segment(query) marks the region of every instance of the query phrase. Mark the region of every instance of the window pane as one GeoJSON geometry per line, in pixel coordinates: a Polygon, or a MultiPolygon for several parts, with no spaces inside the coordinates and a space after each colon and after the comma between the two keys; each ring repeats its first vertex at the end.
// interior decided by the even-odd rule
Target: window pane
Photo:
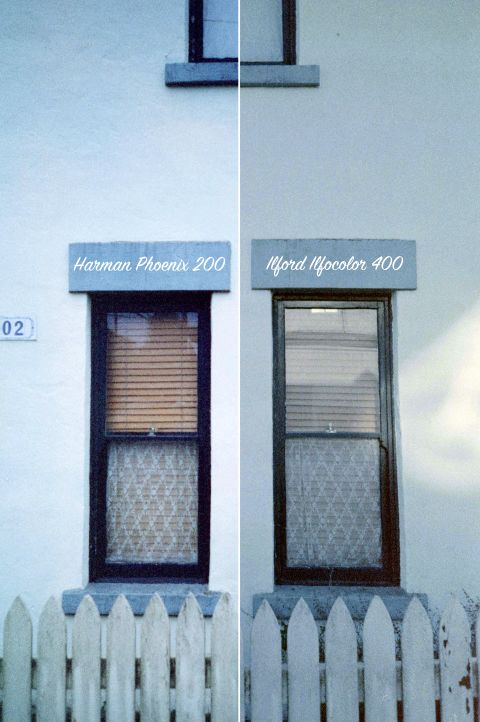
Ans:
{"type": "Polygon", "coordinates": [[[237,46],[238,24],[238,0],[204,0],[203,9],[203,56],[206,58],[216,59],[229,58],[237,58],[238,54],[237,46]]]}
{"type": "Polygon", "coordinates": [[[107,402],[106,425],[108,432],[140,432],[147,433],[152,429],[161,432],[195,432],[197,428],[197,369],[198,317],[196,313],[166,312],[157,313],[108,313],[107,358],[107,402]]]}
{"type": "Polygon", "coordinates": [[[282,27],[283,7],[282,0],[242,0],[241,11],[241,62],[283,62],[283,31],[282,27]]]}
{"type": "Polygon", "coordinates": [[[198,455],[197,441],[110,441],[108,451],[107,501],[107,562],[196,564],[197,558],[198,455]]]}
{"type": "Polygon", "coordinates": [[[286,432],[319,432],[328,430],[377,433],[379,429],[379,390],[377,316],[375,309],[355,309],[311,308],[285,309],[286,400],[286,432]]]}
{"type": "Polygon", "coordinates": [[[287,562],[290,567],[381,567],[381,533],[379,471],[379,442],[375,439],[288,438],[286,443],[287,549],[287,562]]]}

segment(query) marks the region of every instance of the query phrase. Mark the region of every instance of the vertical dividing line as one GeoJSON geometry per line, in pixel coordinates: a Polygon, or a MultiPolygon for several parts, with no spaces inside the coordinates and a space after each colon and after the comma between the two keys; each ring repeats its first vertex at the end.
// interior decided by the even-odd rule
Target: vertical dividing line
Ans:
{"type": "Polygon", "coordinates": [[[237,409],[238,431],[237,450],[238,456],[237,511],[237,639],[237,712],[239,721],[243,722],[243,675],[240,634],[241,630],[241,608],[240,604],[241,594],[241,380],[241,297],[241,228],[241,193],[240,189],[241,175],[241,143],[240,139],[241,117],[241,0],[238,0],[237,17],[237,145],[237,224],[236,265],[237,278],[236,282],[238,303],[237,322],[237,341],[238,345],[237,360],[237,409]]]}

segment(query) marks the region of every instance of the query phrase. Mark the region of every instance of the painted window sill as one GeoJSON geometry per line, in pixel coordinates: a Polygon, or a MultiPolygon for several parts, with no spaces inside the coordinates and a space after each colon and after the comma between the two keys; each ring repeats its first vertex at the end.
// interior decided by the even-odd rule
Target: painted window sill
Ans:
{"type": "Polygon", "coordinates": [[[210,86],[238,86],[238,64],[235,62],[204,62],[202,63],[168,63],[165,67],[165,84],[169,87],[210,86]]]}
{"type": "Polygon", "coordinates": [[[318,87],[320,82],[320,70],[318,65],[297,65],[275,64],[242,64],[240,71],[240,87],[318,87]]]}
{"type": "Polygon", "coordinates": [[[393,621],[401,621],[413,596],[417,596],[425,608],[428,609],[428,600],[425,594],[414,595],[406,592],[399,587],[314,586],[276,586],[273,593],[253,595],[253,611],[255,615],[264,598],[268,602],[279,620],[288,620],[291,615],[296,604],[302,596],[316,620],[326,620],[333,605],[338,596],[342,597],[354,620],[363,620],[373,596],[377,595],[382,599],[393,621]]]}
{"type": "Polygon", "coordinates": [[[83,598],[88,594],[93,598],[101,615],[108,615],[117,597],[121,594],[125,595],[135,615],[143,615],[153,594],[157,592],[162,598],[169,616],[176,617],[180,610],[189,592],[193,593],[205,617],[211,617],[221,593],[209,591],[206,585],[200,584],[158,584],[100,582],[89,584],[82,588],[67,590],[62,594],[62,606],[65,614],[74,614],[83,598]]]}

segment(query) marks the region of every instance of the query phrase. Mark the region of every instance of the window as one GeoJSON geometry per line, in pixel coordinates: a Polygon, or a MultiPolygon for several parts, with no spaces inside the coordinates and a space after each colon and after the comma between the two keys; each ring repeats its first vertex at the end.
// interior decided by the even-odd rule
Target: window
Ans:
{"type": "Polygon", "coordinates": [[[190,12],[189,35],[190,39],[189,56],[189,61],[194,63],[211,61],[236,61],[238,56],[238,0],[190,0],[190,12]]]}
{"type": "Polygon", "coordinates": [[[92,580],[171,580],[207,581],[209,548],[209,448],[210,344],[209,295],[116,294],[93,296],[92,301],[92,386],[90,571],[92,580]]]}
{"type": "Polygon", "coordinates": [[[275,355],[274,383],[276,544],[276,578],[279,583],[398,583],[397,505],[394,468],[391,375],[390,306],[388,296],[353,297],[327,296],[274,297],[275,355]]]}
{"type": "Polygon", "coordinates": [[[241,13],[241,62],[296,64],[296,25],[295,4],[294,0],[242,0],[241,13]]]}

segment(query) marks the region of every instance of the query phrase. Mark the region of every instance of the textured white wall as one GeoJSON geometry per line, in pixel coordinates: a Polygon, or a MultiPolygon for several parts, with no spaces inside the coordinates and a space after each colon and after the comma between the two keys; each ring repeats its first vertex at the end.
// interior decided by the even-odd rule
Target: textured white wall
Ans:
{"type": "Polygon", "coordinates": [[[478,267],[480,226],[478,213],[480,150],[478,141],[480,109],[478,36],[480,31],[480,11],[476,3],[419,0],[353,2],[349,0],[314,2],[298,0],[299,63],[319,63],[322,80],[318,89],[244,89],[241,96],[242,242],[243,263],[242,408],[242,578],[247,612],[251,593],[271,590],[273,575],[271,388],[271,307],[269,293],[249,290],[249,241],[253,238],[398,238],[418,240],[418,291],[397,293],[398,384],[401,444],[399,471],[402,583],[409,591],[428,592],[439,604],[451,590],[480,599],[480,538],[477,532],[480,510],[479,334],[480,324],[478,267]]]}
{"type": "MultiPolygon", "coordinates": [[[[0,314],[36,314],[38,321],[37,342],[1,344],[1,457],[2,501],[0,515],[0,619],[15,595],[21,593],[35,612],[50,594],[87,582],[89,381],[89,320],[87,296],[67,293],[67,248],[73,241],[236,240],[236,151],[237,97],[235,89],[167,89],[163,83],[164,62],[186,60],[187,3],[174,1],[80,0],[22,0],[1,4],[0,33],[2,88],[0,151],[0,314]]],[[[234,591],[236,575],[236,488],[237,453],[236,405],[227,389],[237,384],[236,302],[235,291],[214,297],[212,307],[213,350],[212,427],[212,586],[234,591]]]]}

